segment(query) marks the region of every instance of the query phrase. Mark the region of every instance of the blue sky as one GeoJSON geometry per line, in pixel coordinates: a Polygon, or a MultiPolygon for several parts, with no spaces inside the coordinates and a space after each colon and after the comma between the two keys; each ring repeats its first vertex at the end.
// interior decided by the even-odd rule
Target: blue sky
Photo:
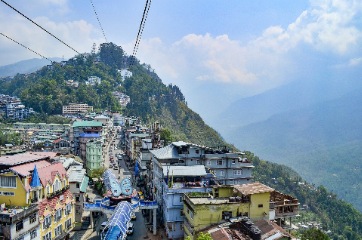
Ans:
{"type": "MultiPolygon", "coordinates": [[[[234,100],[262,92],[290,81],[306,78],[334,77],[340,73],[357,78],[362,64],[362,0],[300,0],[296,1],[284,0],[260,0],[250,1],[230,0],[226,1],[194,0],[153,0],[137,56],[141,61],[151,65],[166,84],[171,83],[178,85],[186,96],[189,106],[207,119],[234,100]]],[[[10,3],[18,9],[80,52],[90,52],[93,43],[101,43],[105,41],[89,0],[31,0],[14,0],[10,3]]],[[[123,0],[111,0],[107,1],[93,0],[94,4],[108,40],[122,46],[128,54],[131,54],[144,7],[145,1],[123,0]]],[[[48,57],[72,57],[74,53],[40,30],[2,3],[0,3],[0,31],[29,47],[48,57]]],[[[0,36],[0,66],[37,56],[0,36]]]]}

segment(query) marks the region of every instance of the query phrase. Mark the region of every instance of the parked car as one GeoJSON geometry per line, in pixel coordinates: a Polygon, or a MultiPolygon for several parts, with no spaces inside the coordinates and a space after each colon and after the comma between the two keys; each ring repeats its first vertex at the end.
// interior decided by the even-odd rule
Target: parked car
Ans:
{"type": "Polygon", "coordinates": [[[133,223],[129,222],[128,224],[128,228],[126,232],[128,235],[132,235],[134,230],[133,227],[133,223]]]}
{"type": "Polygon", "coordinates": [[[118,166],[114,166],[114,170],[119,170],[118,166]]]}
{"type": "Polygon", "coordinates": [[[132,212],[131,217],[132,222],[134,220],[136,220],[136,216],[135,212],[132,212]]]}

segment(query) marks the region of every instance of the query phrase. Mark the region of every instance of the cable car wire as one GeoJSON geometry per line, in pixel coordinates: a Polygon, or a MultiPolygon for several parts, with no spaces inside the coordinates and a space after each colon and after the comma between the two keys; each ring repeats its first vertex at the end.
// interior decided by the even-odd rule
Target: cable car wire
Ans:
{"type": "Polygon", "coordinates": [[[78,54],[80,54],[80,52],[79,52],[60,39],[38,24],[28,17],[12,6],[3,0],[0,0],[2,2],[6,5],[31,22],[37,26],[50,35],[69,48],[74,51],[78,54]]]}
{"type": "Polygon", "coordinates": [[[92,0],[90,0],[90,2],[93,8],[93,10],[95,14],[99,25],[101,29],[106,42],[107,43],[108,43],[107,36],[106,38],[105,32],[103,28],[99,18],[96,10],[92,0]]]}
{"type": "Polygon", "coordinates": [[[14,43],[18,43],[17,44],[32,52],[43,58],[49,60],[52,64],[53,62],[53,61],[41,54],[33,50],[19,42],[4,34],[0,32],[0,36],[1,35],[14,42],[14,43]]]}

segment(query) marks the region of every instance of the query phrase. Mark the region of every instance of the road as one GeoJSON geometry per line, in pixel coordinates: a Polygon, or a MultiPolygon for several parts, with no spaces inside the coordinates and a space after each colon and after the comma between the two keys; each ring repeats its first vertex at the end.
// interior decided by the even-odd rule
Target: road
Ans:
{"type": "MultiPolygon", "coordinates": [[[[122,180],[122,177],[127,176],[132,177],[131,173],[128,168],[124,160],[118,161],[115,155],[118,153],[124,154],[119,145],[119,136],[116,131],[110,140],[109,143],[105,149],[106,151],[104,162],[104,166],[109,170],[110,160],[110,156],[113,156],[115,162],[118,162],[119,170],[114,170],[112,167],[112,171],[117,178],[121,174],[125,176],[121,176],[120,180],[122,180]],[[117,147],[117,149],[114,148],[117,147]]],[[[134,225],[134,234],[127,236],[127,240],[151,239],[156,239],[147,228],[146,225],[145,219],[141,212],[136,212],[136,219],[137,220],[133,221],[134,225]]],[[[102,222],[107,221],[106,215],[102,215],[96,222],[95,228],[96,230],[90,235],[88,239],[93,240],[98,240],[102,238],[97,234],[99,230],[100,226],[102,222]]]]}

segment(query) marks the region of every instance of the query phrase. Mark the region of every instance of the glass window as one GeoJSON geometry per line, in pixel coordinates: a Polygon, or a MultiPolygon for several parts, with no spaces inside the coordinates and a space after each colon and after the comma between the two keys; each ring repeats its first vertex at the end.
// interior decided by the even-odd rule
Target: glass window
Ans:
{"type": "Polygon", "coordinates": [[[14,176],[0,176],[0,187],[9,188],[16,188],[16,177],[14,176]]]}

